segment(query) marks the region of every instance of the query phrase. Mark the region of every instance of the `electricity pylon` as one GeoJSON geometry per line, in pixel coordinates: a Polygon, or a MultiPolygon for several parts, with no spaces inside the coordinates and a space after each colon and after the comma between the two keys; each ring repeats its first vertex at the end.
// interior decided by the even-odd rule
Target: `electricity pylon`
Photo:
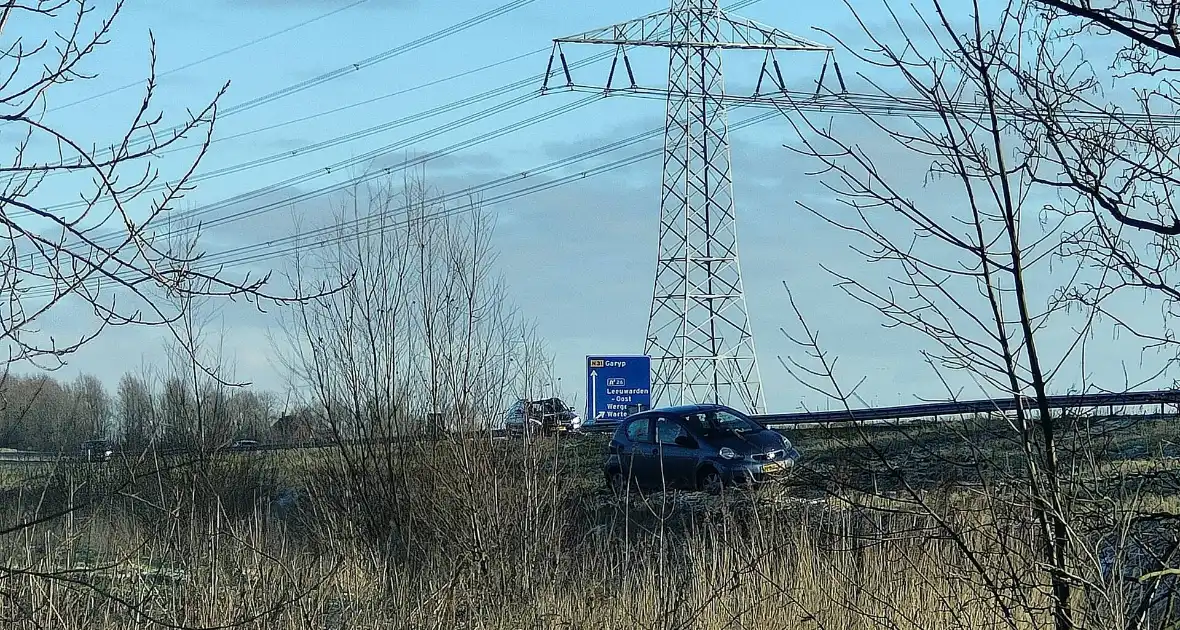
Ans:
{"type": "Polygon", "coordinates": [[[715,0],[672,0],[669,10],[570,37],[555,39],[543,90],[548,90],[556,59],[560,63],[567,88],[622,93],[639,89],[627,51],[631,47],[667,47],[669,57],[660,226],[656,274],[644,353],[652,357],[653,405],[713,402],[735,405],[756,413],[764,409],[764,399],[740,271],[721,52],[726,49],[765,51],[755,96],[768,76],[779,92],[787,92],[775,51],[823,52],[830,58],[833,49],[722,11],[715,0]],[[574,83],[562,44],[591,44],[615,46],[615,54],[605,86],[585,86],[574,83]],[[613,86],[621,57],[630,87],[613,86]]]}

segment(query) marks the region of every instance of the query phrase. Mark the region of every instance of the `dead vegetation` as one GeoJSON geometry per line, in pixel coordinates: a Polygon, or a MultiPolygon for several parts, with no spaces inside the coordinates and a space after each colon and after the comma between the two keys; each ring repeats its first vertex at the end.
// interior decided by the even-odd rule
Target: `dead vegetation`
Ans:
{"type": "MultiPolygon", "coordinates": [[[[410,464],[377,505],[356,505],[330,469],[344,460],[282,453],[241,457],[217,464],[186,462],[165,474],[149,466],[130,484],[125,470],[87,466],[59,470],[58,489],[36,508],[43,513],[85,497],[88,484],[105,484],[98,503],[4,538],[1,614],[14,627],[218,627],[230,624],[272,628],[742,628],[754,625],[853,628],[1042,628],[1047,622],[1048,582],[1036,582],[1035,537],[1015,500],[1003,511],[971,489],[923,488],[923,499],[956,522],[945,524],[916,504],[906,511],[886,494],[853,494],[839,486],[822,498],[804,498],[801,477],[781,488],[714,498],[692,492],[611,497],[598,476],[602,439],[527,442],[483,439],[407,445],[400,455],[410,464]],[[389,521],[379,537],[373,528],[376,515],[389,521]],[[1010,577],[991,583],[987,575],[1010,577]]],[[[1078,597],[1075,609],[1088,628],[1121,626],[1135,584],[1119,578],[1132,550],[1167,553],[1166,531],[1094,531],[1089,544],[1105,558],[1084,578],[1097,589],[1078,597]]],[[[816,438],[809,465],[839,458],[816,438]]],[[[1157,501],[1159,509],[1174,509],[1174,493],[1157,501]]]]}

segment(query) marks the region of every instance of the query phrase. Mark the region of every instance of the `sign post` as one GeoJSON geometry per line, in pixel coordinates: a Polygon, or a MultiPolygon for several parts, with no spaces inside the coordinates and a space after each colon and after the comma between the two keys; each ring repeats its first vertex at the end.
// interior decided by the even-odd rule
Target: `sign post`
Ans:
{"type": "Polygon", "coordinates": [[[651,382],[650,357],[641,355],[625,356],[587,356],[587,423],[617,422],[630,415],[651,408],[651,382]]]}

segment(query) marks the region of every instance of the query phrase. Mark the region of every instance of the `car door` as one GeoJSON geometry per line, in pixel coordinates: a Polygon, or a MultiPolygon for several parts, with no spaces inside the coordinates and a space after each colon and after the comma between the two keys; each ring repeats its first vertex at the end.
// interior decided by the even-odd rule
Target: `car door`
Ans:
{"type": "Polygon", "coordinates": [[[655,442],[658,455],[653,472],[657,477],[661,474],[668,488],[682,488],[693,487],[698,453],[695,443],[679,419],[669,415],[661,415],[655,418],[654,426],[655,442]],[[686,444],[683,438],[687,438],[690,443],[686,444]]]}
{"type": "Polygon", "coordinates": [[[641,416],[630,421],[626,429],[627,443],[623,451],[619,453],[620,465],[623,474],[642,487],[651,487],[656,455],[652,437],[651,417],[641,416]]]}

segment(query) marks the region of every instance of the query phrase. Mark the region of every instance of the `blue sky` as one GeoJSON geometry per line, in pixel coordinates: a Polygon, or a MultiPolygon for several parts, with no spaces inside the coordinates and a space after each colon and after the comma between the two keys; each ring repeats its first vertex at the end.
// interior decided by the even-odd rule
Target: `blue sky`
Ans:
{"type": "MultiPolygon", "coordinates": [[[[490,22],[296,94],[219,120],[212,149],[200,170],[207,172],[290,150],[292,158],[204,181],[185,200],[186,208],[197,208],[406,139],[506,98],[408,124],[321,151],[300,153],[299,148],[416,113],[543,72],[548,51],[440,85],[379,99],[445,77],[547,48],[554,37],[581,32],[664,8],[664,2],[539,0],[490,22]],[[311,114],[373,100],[342,112],[264,131],[257,130],[311,114]]],[[[946,390],[924,365],[919,337],[882,328],[878,316],[844,297],[818,265],[864,271],[842,235],[796,207],[796,200],[830,203],[805,162],[781,147],[792,135],[784,121],[773,121],[733,134],[733,161],[743,273],[768,405],[773,411],[826,406],[822,398],[795,383],[780,365],[779,357],[795,351],[779,329],[793,327],[782,284],[786,280],[840,362],[840,373],[851,381],[867,378],[860,393],[868,404],[893,404],[946,396],[946,390]]],[[[562,388],[570,399],[582,400],[584,355],[641,352],[650,300],[659,204],[659,159],[491,207],[498,216],[499,269],[554,351],[562,388]]],[[[276,38],[161,77],[157,105],[172,116],[206,103],[224,81],[232,81],[222,107],[238,104],[348,65],[501,5],[503,0],[430,3],[419,0],[372,0],[276,38]]],[[[346,5],[348,1],[217,0],[182,2],[129,2],[111,39],[90,62],[100,77],[58,89],[51,108],[141,80],[146,70],[149,29],[156,36],[159,72],[177,68],[346,5]]],[[[426,165],[432,185],[451,191],[528,168],[662,124],[663,105],[651,100],[608,99],[426,165]]],[[[157,331],[118,329],[109,332],[73,357],[66,373],[93,372],[113,387],[121,371],[164,361],[157,331]]],[[[274,318],[229,305],[221,312],[240,378],[279,391],[285,386],[265,335],[274,318]]],[[[854,35],[854,24],[842,3],[765,1],[742,10],[742,15],[824,42],[811,25],[854,35]]],[[[50,112],[53,123],[86,139],[110,138],[102,121],[122,120],[141,94],[137,87],[50,112]]],[[[409,152],[432,151],[577,99],[579,95],[554,93],[474,124],[408,146],[381,160],[395,163],[409,152]]],[[[292,209],[280,209],[208,231],[205,249],[249,246],[291,233],[292,209]]],[[[1060,391],[1090,381],[1117,388],[1123,379],[1121,360],[1138,361],[1138,356],[1110,354],[1056,383],[1060,391]]],[[[727,56],[726,70],[735,91],[753,81],[761,56],[727,56]]],[[[792,86],[808,90],[820,64],[791,58],[785,69],[792,86]]],[[[255,202],[253,206],[342,180],[344,172],[328,173],[255,202]]],[[[923,163],[881,144],[891,167],[919,173],[923,163]]],[[[329,211],[321,197],[292,210],[310,222],[322,221],[329,211]]],[[[659,81],[667,71],[658,59],[644,59],[636,73],[659,81]]],[[[835,123],[874,142],[863,122],[839,116],[835,123]]],[[[1098,353],[1119,347],[1108,332],[1097,334],[1098,353]]],[[[883,25],[886,15],[867,2],[866,20],[883,25]]],[[[605,76],[605,64],[580,74],[587,81],[605,76]]],[[[1048,345],[1068,343],[1067,331],[1048,335],[1048,345]]],[[[252,206],[248,203],[203,216],[207,219],[252,206]]],[[[963,380],[962,397],[984,394],[963,380]]],[[[846,78],[864,69],[844,61],[846,78]]],[[[70,329],[69,314],[56,316],[55,324],[70,329]]],[[[731,123],[751,114],[735,111],[731,123]]]]}

